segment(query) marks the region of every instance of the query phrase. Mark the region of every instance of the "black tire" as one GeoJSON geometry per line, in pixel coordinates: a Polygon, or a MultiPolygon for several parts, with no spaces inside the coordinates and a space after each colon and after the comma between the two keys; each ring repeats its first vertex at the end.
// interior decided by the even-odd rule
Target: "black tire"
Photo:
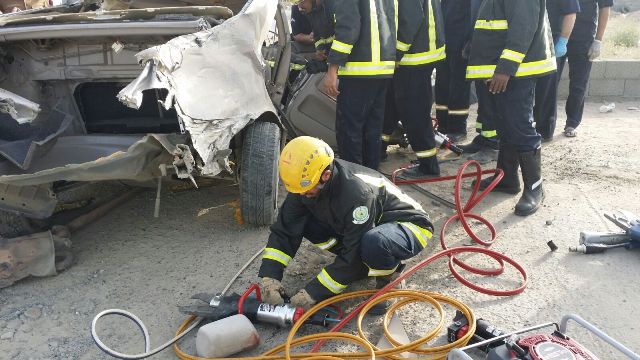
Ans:
{"type": "Polygon", "coordinates": [[[254,225],[269,225],[275,222],[277,214],[277,200],[279,180],[278,171],[278,165],[281,142],[281,131],[278,125],[270,122],[254,122],[246,128],[242,148],[242,156],[240,170],[240,198],[242,215],[246,223],[254,225]]]}
{"type": "Polygon", "coordinates": [[[32,233],[34,229],[29,220],[29,219],[21,215],[16,214],[0,210],[0,237],[7,238],[7,239],[21,236],[26,235],[32,233]]]}

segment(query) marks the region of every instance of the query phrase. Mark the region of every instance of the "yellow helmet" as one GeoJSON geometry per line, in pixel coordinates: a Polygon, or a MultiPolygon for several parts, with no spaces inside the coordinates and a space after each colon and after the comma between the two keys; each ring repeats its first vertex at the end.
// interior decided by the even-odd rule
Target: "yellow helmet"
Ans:
{"type": "Polygon", "coordinates": [[[322,174],[327,167],[331,164],[334,159],[334,155],[333,151],[328,144],[321,140],[310,136],[300,136],[290,141],[282,150],[279,162],[279,168],[280,176],[287,190],[292,193],[301,194],[315,187],[319,182],[322,174]]]}

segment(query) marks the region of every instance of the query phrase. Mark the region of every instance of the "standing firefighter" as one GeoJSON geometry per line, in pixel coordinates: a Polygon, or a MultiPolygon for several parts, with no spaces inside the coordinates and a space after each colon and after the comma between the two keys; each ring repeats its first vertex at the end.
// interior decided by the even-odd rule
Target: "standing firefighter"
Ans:
{"type": "MultiPolygon", "coordinates": [[[[500,144],[497,167],[504,171],[504,177],[495,189],[502,192],[518,194],[521,190],[518,172],[518,166],[522,171],[524,190],[515,208],[515,214],[523,216],[530,215],[538,209],[544,197],[541,172],[541,138],[532,125],[532,116],[536,79],[557,70],[551,33],[547,19],[544,0],[484,0],[480,7],[471,46],[467,78],[471,80],[486,80],[480,84],[480,88],[488,98],[488,106],[496,117],[496,123],[500,144]]],[[[482,190],[494,179],[484,179],[481,184],[482,190]]]]}
{"type": "Polygon", "coordinates": [[[381,137],[384,116],[386,89],[395,69],[396,51],[397,0],[337,0],[333,6],[335,34],[327,60],[329,67],[324,79],[324,91],[329,95],[337,98],[336,123],[336,138],[340,157],[345,160],[364,165],[376,170],[380,161],[381,137]],[[338,75],[341,79],[338,85],[338,75]]]}
{"type": "Polygon", "coordinates": [[[401,0],[399,4],[399,21],[397,45],[399,66],[394,77],[397,102],[397,109],[399,116],[402,120],[410,143],[418,159],[419,165],[404,171],[401,176],[408,178],[418,178],[431,175],[440,175],[440,170],[437,157],[437,150],[431,118],[432,92],[431,77],[436,64],[445,58],[445,51],[443,23],[439,0],[401,0]]]}
{"type": "Polygon", "coordinates": [[[294,139],[285,146],[280,157],[279,169],[281,179],[289,192],[280,210],[277,221],[272,227],[259,272],[262,282],[264,300],[273,304],[283,304],[284,289],[280,282],[284,271],[296,253],[304,237],[316,246],[337,255],[333,263],[323,268],[320,273],[291,299],[292,305],[308,309],[317,302],[342,292],[354,281],[370,276],[376,276],[376,287],[381,288],[389,283],[402,269],[400,261],[415,256],[425,247],[432,234],[433,226],[422,207],[379,173],[359,165],[335,159],[331,148],[321,140],[306,136],[294,139]]]}

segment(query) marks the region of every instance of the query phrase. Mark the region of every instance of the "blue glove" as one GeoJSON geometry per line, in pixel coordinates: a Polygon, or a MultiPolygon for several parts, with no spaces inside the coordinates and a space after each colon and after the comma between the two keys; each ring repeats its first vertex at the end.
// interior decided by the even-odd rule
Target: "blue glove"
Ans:
{"type": "Polygon", "coordinates": [[[565,56],[567,52],[567,47],[568,39],[564,37],[559,37],[559,38],[555,45],[555,54],[557,58],[565,56]]]}

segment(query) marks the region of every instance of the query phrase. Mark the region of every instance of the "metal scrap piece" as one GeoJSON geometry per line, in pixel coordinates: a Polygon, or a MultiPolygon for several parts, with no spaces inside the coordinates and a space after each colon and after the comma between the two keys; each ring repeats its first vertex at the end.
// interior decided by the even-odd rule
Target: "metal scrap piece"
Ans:
{"type": "Polygon", "coordinates": [[[7,113],[20,124],[29,123],[35,119],[40,111],[40,106],[38,104],[6,90],[0,88],[0,112],[7,113]]]}

